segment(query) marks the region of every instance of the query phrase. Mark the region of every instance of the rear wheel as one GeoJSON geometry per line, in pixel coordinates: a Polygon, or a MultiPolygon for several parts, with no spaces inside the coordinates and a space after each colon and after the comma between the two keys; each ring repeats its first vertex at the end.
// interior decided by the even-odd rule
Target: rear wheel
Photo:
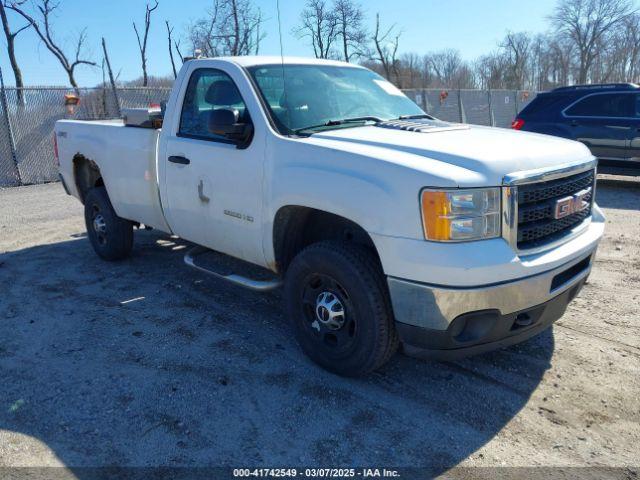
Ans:
{"type": "Polygon", "coordinates": [[[358,376],[366,374],[380,367],[389,360],[397,348],[398,342],[394,327],[388,294],[382,271],[374,255],[363,247],[346,242],[329,241],[310,245],[294,259],[287,272],[285,282],[285,293],[288,315],[297,339],[303,350],[311,359],[329,371],[346,376],[358,376]]]}
{"type": "Polygon", "coordinates": [[[133,223],[117,216],[112,206],[105,188],[100,186],[90,190],[85,197],[85,221],[89,239],[96,253],[105,260],[113,261],[125,258],[130,254],[133,244],[133,223]]]}

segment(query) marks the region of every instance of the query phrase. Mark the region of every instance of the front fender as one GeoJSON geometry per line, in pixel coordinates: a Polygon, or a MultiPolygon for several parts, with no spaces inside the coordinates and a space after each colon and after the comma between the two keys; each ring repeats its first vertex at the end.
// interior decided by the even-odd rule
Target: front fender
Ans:
{"type": "Polygon", "coordinates": [[[274,224],[278,212],[285,207],[304,207],[333,214],[354,222],[368,232],[384,231],[384,224],[381,212],[387,211],[392,202],[391,185],[371,175],[363,175],[348,169],[334,170],[321,165],[303,166],[299,165],[288,167],[279,172],[279,176],[285,180],[274,185],[273,195],[263,228],[263,248],[267,264],[275,266],[274,224]],[[370,202],[362,201],[370,198],[370,202]]]}
{"type": "Polygon", "coordinates": [[[270,218],[274,218],[279,208],[292,205],[312,208],[341,216],[355,222],[368,232],[382,232],[389,227],[384,221],[382,212],[388,211],[393,203],[394,192],[392,186],[378,177],[346,168],[335,169],[321,165],[298,165],[285,168],[281,173],[286,180],[275,187],[270,218]]]}
{"type": "Polygon", "coordinates": [[[278,170],[277,180],[271,183],[270,200],[265,203],[269,206],[263,227],[263,249],[268,264],[274,264],[275,258],[273,239],[273,231],[276,215],[281,208],[289,206],[306,207],[340,216],[362,227],[367,233],[410,238],[421,238],[422,230],[419,206],[420,179],[413,178],[414,185],[408,182],[398,182],[394,175],[384,176],[374,172],[347,166],[336,167],[320,164],[292,164],[278,170]]]}
{"type": "Polygon", "coordinates": [[[274,137],[267,145],[264,185],[263,236],[263,248],[267,262],[271,264],[274,256],[273,239],[273,228],[276,214],[284,206],[297,206],[311,208],[340,216],[358,225],[370,235],[374,234],[415,239],[423,238],[419,199],[420,191],[427,186],[439,186],[445,188],[454,188],[458,186],[449,176],[451,172],[440,162],[429,163],[428,159],[406,152],[377,148],[360,148],[358,152],[335,148],[334,144],[313,142],[309,139],[274,137]],[[423,165],[423,171],[416,169],[415,165],[423,165]]]}

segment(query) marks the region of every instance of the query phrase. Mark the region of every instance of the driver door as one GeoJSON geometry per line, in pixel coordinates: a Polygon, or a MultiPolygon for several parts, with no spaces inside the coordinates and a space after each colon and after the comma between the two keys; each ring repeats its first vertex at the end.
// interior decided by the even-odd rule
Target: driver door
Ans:
{"type": "Polygon", "coordinates": [[[251,115],[236,84],[229,74],[222,70],[213,68],[196,68],[192,72],[184,92],[177,131],[169,135],[164,152],[167,207],[167,217],[172,230],[176,235],[200,245],[256,263],[264,263],[260,231],[262,187],[261,183],[264,155],[264,148],[258,149],[255,137],[247,148],[239,149],[236,143],[221,135],[211,132],[209,126],[211,113],[218,109],[232,109],[239,112],[239,123],[252,123],[251,115]]]}

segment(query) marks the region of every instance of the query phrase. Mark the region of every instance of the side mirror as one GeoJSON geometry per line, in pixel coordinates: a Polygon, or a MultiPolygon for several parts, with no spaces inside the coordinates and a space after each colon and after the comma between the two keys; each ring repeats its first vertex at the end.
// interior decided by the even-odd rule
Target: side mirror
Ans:
{"type": "Polygon", "coordinates": [[[249,123],[239,123],[239,113],[237,110],[225,109],[217,109],[210,112],[208,127],[210,133],[217,135],[223,136],[237,143],[239,148],[246,147],[253,131],[253,126],[249,123]]]}

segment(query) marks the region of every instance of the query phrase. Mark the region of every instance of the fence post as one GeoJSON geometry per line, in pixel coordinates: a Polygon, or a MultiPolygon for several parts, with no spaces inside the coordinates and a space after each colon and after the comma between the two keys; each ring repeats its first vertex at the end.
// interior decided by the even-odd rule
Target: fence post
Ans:
{"type": "Polygon", "coordinates": [[[106,90],[106,89],[103,85],[102,92],[102,106],[101,117],[104,118],[109,118],[108,111],[107,97],[106,90]]]}
{"type": "Polygon", "coordinates": [[[0,100],[2,103],[2,108],[4,111],[4,122],[9,140],[12,159],[15,167],[16,174],[19,184],[22,184],[22,181],[18,164],[17,151],[9,114],[7,97],[3,77],[2,70],[0,67],[0,100]]]}
{"type": "Polygon", "coordinates": [[[114,98],[116,109],[117,116],[120,117],[122,116],[120,102],[116,85],[112,84],[111,86],[114,97],[114,98]]]}
{"type": "Polygon", "coordinates": [[[458,103],[460,119],[460,123],[466,123],[466,114],[464,108],[464,106],[462,100],[461,89],[458,89],[458,103]]]}
{"type": "Polygon", "coordinates": [[[492,96],[491,90],[490,87],[487,91],[488,95],[489,116],[489,123],[491,127],[495,127],[495,118],[493,109],[492,96]]]}

